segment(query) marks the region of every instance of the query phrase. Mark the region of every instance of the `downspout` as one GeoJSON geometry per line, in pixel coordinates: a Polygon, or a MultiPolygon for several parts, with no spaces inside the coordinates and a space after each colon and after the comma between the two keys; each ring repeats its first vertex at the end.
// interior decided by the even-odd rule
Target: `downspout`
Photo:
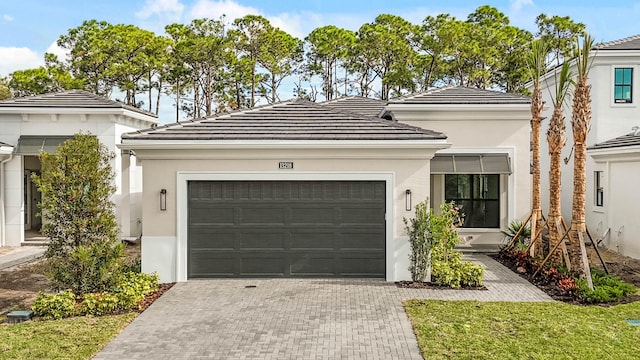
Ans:
{"type": "Polygon", "coordinates": [[[13,159],[13,151],[7,159],[0,161],[0,247],[4,247],[6,243],[6,227],[5,204],[5,176],[4,165],[13,159]]]}

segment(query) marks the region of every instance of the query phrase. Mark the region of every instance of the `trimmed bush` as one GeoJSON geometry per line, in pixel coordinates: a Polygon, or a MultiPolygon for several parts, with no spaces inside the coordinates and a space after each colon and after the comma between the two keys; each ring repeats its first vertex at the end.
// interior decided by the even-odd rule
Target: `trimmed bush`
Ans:
{"type": "Polygon", "coordinates": [[[587,281],[583,279],[576,279],[576,282],[580,296],[586,303],[603,303],[619,301],[625,297],[636,292],[636,288],[631,284],[625,282],[617,276],[613,275],[609,275],[602,271],[596,269],[592,269],[591,272],[594,286],[594,290],[589,289],[587,281]]]}
{"type": "Polygon", "coordinates": [[[68,290],[55,294],[46,294],[39,292],[32,307],[35,315],[40,316],[46,319],[60,319],[72,316],[76,314],[76,296],[72,291],[68,290]]]}
{"type": "Polygon", "coordinates": [[[124,249],[121,243],[97,241],[86,245],[80,245],[71,250],[66,257],[55,257],[49,258],[49,264],[51,265],[50,276],[58,286],[63,286],[77,294],[83,294],[107,291],[115,287],[122,268],[122,261],[124,254],[124,249]]]}
{"type": "Polygon", "coordinates": [[[451,253],[447,262],[434,262],[432,271],[433,273],[434,282],[438,284],[448,286],[453,288],[466,287],[475,287],[483,285],[484,268],[483,267],[468,261],[461,261],[461,254],[457,253],[451,253]]]}
{"type": "Polygon", "coordinates": [[[118,300],[118,308],[122,310],[137,310],[147,294],[154,292],[158,289],[159,276],[155,273],[151,275],[142,273],[127,272],[121,276],[118,282],[118,285],[114,292],[118,300]]]}
{"type": "Polygon", "coordinates": [[[119,308],[119,300],[117,295],[113,293],[104,292],[102,293],[98,293],[84,294],[82,302],[79,310],[80,314],[87,315],[100,316],[115,313],[119,308]]]}

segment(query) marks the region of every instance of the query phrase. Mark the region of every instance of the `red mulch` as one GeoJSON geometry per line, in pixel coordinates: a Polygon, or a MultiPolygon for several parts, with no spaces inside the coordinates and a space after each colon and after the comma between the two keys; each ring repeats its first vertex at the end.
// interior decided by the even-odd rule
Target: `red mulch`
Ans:
{"type": "Polygon", "coordinates": [[[576,305],[597,305],[606,307],[634,302],[640,300],[640,295],[630,295],[618,301],[598,304],[585,303],[576,291],[568,291],[558,286],[558,279],[548,275],[541,270],[534,279],[533,274],[537,266],[534,259],[528,258],[527,263],[522,265],[522,258],[516,259],[511,253],[503,251],[497,254],[488,255],[495,260],[502,264],[546,293],[554,300],[576,305]]]}
{"type": "Polygon", "coordinates": [[[176,283],[162,283],[158,285],[158,290],[154,292],[147,295],[144,300],[140,306],[140,310],[137,312],[141,313],[147,309],[153,302],[159,298],[175,284],[176,283]]]}

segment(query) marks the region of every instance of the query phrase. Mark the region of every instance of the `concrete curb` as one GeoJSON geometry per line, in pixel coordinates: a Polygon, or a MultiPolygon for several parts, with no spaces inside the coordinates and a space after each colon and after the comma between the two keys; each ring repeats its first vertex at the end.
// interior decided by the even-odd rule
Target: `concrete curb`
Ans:
{"type": "Polygon", "coordinates": [[[47,247],[43,247],[29,246],[31,247],[26,247],[5,255],[0,256],[0,270],[3,270],[26,263],[33,261],[39,258],[43,257],[47,247]]]}

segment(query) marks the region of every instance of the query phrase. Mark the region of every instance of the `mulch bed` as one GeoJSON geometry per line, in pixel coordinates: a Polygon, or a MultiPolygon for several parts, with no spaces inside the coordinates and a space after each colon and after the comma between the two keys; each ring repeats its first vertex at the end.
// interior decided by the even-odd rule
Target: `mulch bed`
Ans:
{"type": "Polygon", "coordinates": [[[158,290],[154,292],[147,295],[144,300],[140,306],[140,310],[137,312],[141,313],[147,309],[153,302],[159,298],[175,284],[176,283],[162,283],[158,285],[158,290]]]}
{"type": "Polygon", "coordinates": [[[576,305],[596,305],[606,307],[634,302],[640,300],[640,295],[630,295],[618,301],[614,302],[595,304],[584,302],[575,291],[568,292],[558,286],[557,281],[552,281],[539,274],[534,278],[530,266],[527,266],[529,271],[523,271],[525,269],[517,264],[515,259],[507,254],[502,252],[496,254],[490,254],[489,256],[495,260],[508,268],[537,287],[555,300],[576,305]]]}
{"type": "Polygon", "coordinates": [[[484,286],[478,286],[474,287],[470,286],[457,288],[452,288],[448,286],[440,284],[429,282],[423,282],[403,281],[395,282],[396,286],[400,288],[426,289],[451,290],[489,290],[484,286]]]}

